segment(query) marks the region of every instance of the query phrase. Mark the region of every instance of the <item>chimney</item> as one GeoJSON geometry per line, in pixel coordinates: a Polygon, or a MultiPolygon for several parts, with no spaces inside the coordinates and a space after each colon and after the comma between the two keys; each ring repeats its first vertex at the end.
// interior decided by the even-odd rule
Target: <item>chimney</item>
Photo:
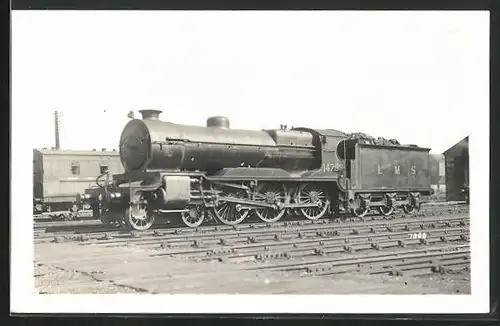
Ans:
{"type": "Polygon", "coordinates": [[[144,120],[148,119],[151,120],[159,120],[159,115],[163,112],[160,110],[140,110],[139,112],[141,113],[143,121],[144,120]]]}
{"type": "Polygon", "coordinates": [[[59,122],[60,124],[59,117],[59,112],[56,110],[54,114],[55,120],[55,149],[60,149],[59,128],[59,122]]]}

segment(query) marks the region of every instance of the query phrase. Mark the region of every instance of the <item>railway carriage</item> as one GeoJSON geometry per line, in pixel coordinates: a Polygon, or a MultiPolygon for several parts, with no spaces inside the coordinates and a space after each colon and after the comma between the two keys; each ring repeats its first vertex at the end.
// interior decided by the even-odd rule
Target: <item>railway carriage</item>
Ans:
{"type": "Polygon", "coordinates": [[[95,183],[96,177],[107,172],[112,173],[123,173],[123,169],[118,152],[102,150],[84,151],[53,149],[34,149],[33,154],[33,211],[34,215],[48,215],[49,217],[70,218],[74,216],[77,210],[75,203],[75,196],[91,185],[95,183]]]}
{"type": "Polygon", "coordinates": [[[208,217],[229,225],[236,225],[253,215],[266,222],[272,223],[278,221],[288,212],[298,213],[308,219],[315,220],[327,215],[350,212],[362,217],[373,208],[388,216],[397,208],[401,208],[407,213],[412,213],[419,209],[422,198],[431,194],[429,167],[429,149],[413,145],[403,146],[395,141],[379,142],[347,134],[333,129],[321,130],[306,128],[282,128],[271,130],[232,130],[226,117],[210,117],[206,126],[190,126],[161,121],[157,110],[142,110],[142,119],[133,119],[124,127],[120,139],[120,156],[125,173],[113,175],[113,180],[82,197],[96,204],[103,220],[123,216],[126,224],[136,230],[149,229],[158,214],[179,213],[186,226],[197,227],[208,217]]]}

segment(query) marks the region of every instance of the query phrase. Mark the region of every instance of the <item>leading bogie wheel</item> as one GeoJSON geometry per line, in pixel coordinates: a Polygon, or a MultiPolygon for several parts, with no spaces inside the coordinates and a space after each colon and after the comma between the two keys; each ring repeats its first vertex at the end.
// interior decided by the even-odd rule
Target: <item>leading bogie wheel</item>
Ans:
{"type": "Polygon", "coordinates": [[[145,205],[133,205],[125,211],[125,222],[126,226],[135,230],[139,231],[143,231],[148,229],[154,224],[155,220],[155,216],[154,212],[149,211],[145,205]]]}
{"type": "Polygon", "coordinates": [[[191,206],[193,207],[189,207],[187,212],[182,212],[181,215],[182,220],[186,226],[193,228],[200,226],[203,222],[205,218],[205,211],[203,207],[197,206],[191,206]]]}

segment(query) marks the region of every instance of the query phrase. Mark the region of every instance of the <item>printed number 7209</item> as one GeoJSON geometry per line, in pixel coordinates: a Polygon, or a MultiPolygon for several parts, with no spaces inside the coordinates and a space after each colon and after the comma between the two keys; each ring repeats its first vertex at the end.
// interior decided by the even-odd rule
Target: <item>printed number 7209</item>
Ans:
{"type": "Polygon", "coordinates": [[[420,233],[410,233],[409,236],[410,239],[424,239],[428,236],[427,235],[425,232],[423,233],[418,232],[420,233]]]}

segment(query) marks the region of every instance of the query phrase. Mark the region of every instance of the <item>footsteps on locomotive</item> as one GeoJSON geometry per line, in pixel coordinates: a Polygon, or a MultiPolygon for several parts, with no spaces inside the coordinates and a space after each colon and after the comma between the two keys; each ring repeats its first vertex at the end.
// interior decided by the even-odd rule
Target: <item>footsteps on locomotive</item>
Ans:
{"type": "Polygon", "coordinates": [[[182,125],[159,120],[160,110],[141,110],[142,119],[133,119],[124,127],[120,139],[119,154],[125,173],[112,175],[112,180],[100,180],[98,188],[86,190],[77,200],[79,205],[89,205],[105,224],[122,219],[130,229],[147,230],[154,224],[157,216],[165,214],[179,214],[187,226],[196,227],[208,220],[216,220],[227,225],[236,225],[253,216],[265,222],[273,223],[290,214],[296,214],[310,220],[316,220],[326,216],[334,217],[347,212],[363,218],[371,209],[387,216],[399,208],[409,215],[417,212],[423,200],[433,193],[430,183],[429,164],[429,148],[400,144],[395,140],[375,139],[363,134],[349,134],[333,129],[314,129],[303,127],[256,130],[231,129],[227,117],[210,117],[205,126],[182,125]]]}

